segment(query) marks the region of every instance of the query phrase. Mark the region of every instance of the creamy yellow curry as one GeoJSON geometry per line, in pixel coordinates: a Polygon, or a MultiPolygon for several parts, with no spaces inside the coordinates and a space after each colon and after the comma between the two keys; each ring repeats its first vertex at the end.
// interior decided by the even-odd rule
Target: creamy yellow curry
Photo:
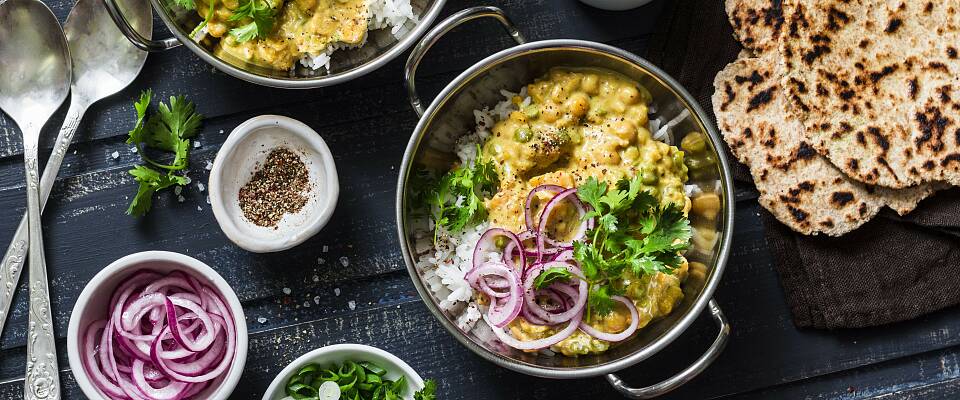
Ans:
{"type": "MultiPolygon", "coordinates": [[[[250,17],[231,21],[234,11],[244,3],[240,0],[216,0],[213,14],[207,25],[207,31],[212,36],[221,39],[214,50],[218,56],[260,66],[281,70],[289,70],[304,54],[322,54],[332,46],[359,46],[365,41],[368,29],[368,0],[265,0],[276,16],[268,35],[241,42],[233,35],[229,34],[230,30],[250,23],[250,17]]],[[[203,0],[197,0],[197,10],[201,17],[207,16],[209,4],[203,0]]]]}
{"type": "MultiPolygon", "coordinates": [[[[613,183],[622,178],[640,176],[645,190],[657,196],[662,203],[675,203],[688,212],[692,204],[684,192],[688,169],[684,162],[684,152],[675,147],[653,139],[647,127],[650,96],[642,86],[626,77],[605,70],[557,68],[528,86],[529,105],[519,96],[512,100],[521,108],[493,126],[491,138],[483,145],[483,154],[497,163],[501,180],[499,191],[485,203],[491,225],[519,232],[523,230],[525,198],[532,188],[544,184],[554,184],[569,188],[576,187],[590,176],[613,183]]],[[[629,271],[624,272],[621,283],[638,310],[641,329],[651,321],[669,314],[684,296],[680,286],[687,277],[688,262],[684,263],[671,274],[661,273],[638,276],[629,271]]],[[[611,344],[579,331],[550,348],[555,351],[570,356],[605,352],[611,344]]],[[[593,326],[605,332],[622,332],[631,322],[627,307],[619,303],[612,313],[587,319],[593,326]]],[[[532,324],[520,317],[508,325],[512,334],[520,340],[535,340],[553,335],[559,328],[532,324]]],[[[551,230],[554,235],[570,232],[579,222],[573,209],[552,213],[551,230]]],[[[545,192],[540,201],[547,201],[553,195],[545,192]]]]}

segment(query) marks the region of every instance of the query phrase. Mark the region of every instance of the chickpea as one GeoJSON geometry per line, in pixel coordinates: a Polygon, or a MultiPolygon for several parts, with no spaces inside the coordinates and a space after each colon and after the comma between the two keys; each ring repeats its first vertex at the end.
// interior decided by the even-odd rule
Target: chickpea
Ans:
{"type": "Polygon", "coordinates": [[[609,165],[615,165],[620,163],[621,162],[621,158],[617,151],[607,151],[603,153],[603,158],[608,162],[605,162],[609,165]]]}
{"type": "Polygon", "coordinates": [[[576,91],[580,86],[582,77],[578,74],[571,74],[567,79],[563,81],[562,85],[566,93],[571,93],[576,91]]]}
{"type": "Polygon", "coordinates": [[[561,103],[567,98],[568,94],[561,85],[556,85],[551,88],[550,93],[550,99],[557,103],[561,103]]]}
{"type": "Polygon", "coordinates": [[[629,121],[625,120],[620,120],[609,123],[609,131],[619,138],[627,143],[631,143],[635,137],[637,130],[634,124],[629,121]]]}
{"type": "Polygon", "coordinates": [[[540,118],[548,123],[552,123],[559,119],[560,115],[560,110],[558,105],[553,103],[547,103],[543,108],[540,113],[540,118]]]}
{"type": "Polygon", "coordinates": [[[587,74],[582,80],[580,85],[582,90],[591,95],[597,95],[599,88],[599,79],[597,75],[591,74],[587,74]]]}
{"type": "Polygon", "coordinates": [[[626,110],[626,103],[625,105],[622,101],[616,100],[612,100],[608,102],[608,108],[612,111],[619,114],[623,114],[626,110]]]}
{"type": "Polygon", "coordinates": [[[622,156],[623,160],[629,162],[627,163],[632,163],[636,161],[639,157],[640,153],[638,148],[634,146],[630,146],[624,151],[622,156]]]}
{"type": "Polygon", "coordinates": [[[687,134],[681,141],[681,148],[686,151],[691,152],[698,152],[704,150],[705,146],[704,136],[699,132],[694,131],[687,134]]]}
{"type": "Polygon", "coordinates": [[[651,139],[651,134],[649,130],[645,127],[640,127],[636,130],[638,143],[643,144],[644,144],[651,139]]]}
{"type": "Polygon", "coordinates": [[[639,91],[635,88],[631,86],[626,85],[621,87],[618,91],[617,95],[620,100],[626,104],[631,105],[638,103],[640,100],[640,95],[639,91]]]}
{"type": "Polygon", "coordinates": [[[618,306],[615,311],[608,314],[602,318],[602,323],[603,331],[613,333],[621,332],[629,326],[630,322],[630,314],[626,312],[626,308],[618,306]]]}
{"type": "Polygon", "coordinates": [[[714,193],[707,193],[693,198],[690,211],[696,215],[700,215],[709,220],[714,220],[718,214],[720,209],[720,199],[718,195],[714,193]]]}
{"type": "Polygon", "coordinates": [[[589,111],[590,103],[588,96],[582,93],[575,93],[567,99],[564,105],[571,115],[578,118],[584,116],[589,111]]]}

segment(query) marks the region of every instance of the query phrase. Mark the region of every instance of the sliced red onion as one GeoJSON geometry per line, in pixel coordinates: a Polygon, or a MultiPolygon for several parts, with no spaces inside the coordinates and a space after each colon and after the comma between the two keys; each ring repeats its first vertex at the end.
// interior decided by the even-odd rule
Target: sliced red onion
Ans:
{"type": "Polygon", "coordinates": [[[153,272],[139,272],[119,287],[111,298],[109,318],[89,325],[85,333],[83,364],[93,383],[103,394],[112,399],[155,400],[176,400],[189,398],[206,393],[209,383],[227,371],[236,353],[237,334],[232,315],[216,291],[187,274],[177,271],[164,276],[153,272]]]}
{"type": "MultiPolygon", "coordinates": [[[[562,191],[551,199],[544,208],[541,214],[537,230],[539,232],[538,241],[538,248],[543,248],[545,240],[548,239],[546,234],[547,230],[547,224],[554,209],[563,201],[568,201],[576,207],[582,221],[573,235],[573,240],[577,240],[583,238],[592,225],[594,219],[583,219],[583,217],[589,210],[588,206],[581,202],[576,195],[577,189],[573,188],[562,191]]],[[[567,242],[555,241],[552,243],[557,247],[563,247],[572,246],[572,241],[567,242]]]]}
{"type": "Polygon", "coordinates": [[[529,192],[526,198],[524,212],[525,210],[525,221],[528,231],[537,231],[541,226],[534,224],[535,220],[533,205],[533,199],[535,199],[537,193],[544,191],[555,192],[554,196],[559,193],[560,193],[567,189],[558,185],[544,184],[546,185],[541,185],[534,188],[529,192]]]}
{"type": "MultiPolygon", "coordinates": [[[[495,301],[491,301],[487,314],[495,325],[502,327],[507,325],[518,316],[522,307],[522,291],[518,272],[502,264],[493,262],[488,262],[469,272],[466,276],[467,281],[473,288],[478,288],[480,279],[490,276],[498,276],[506,280],[510,284],[509,296],[504,298],[504,305],[498,305],[495,301]]],[[[496,299],[496,297],[491,297],[491,300],[496,299]]]]}
{"type": "Polygon", "coordinates": [[[182,398],[182,394],[188,390],[188,383],[170,381],[169,384],[161,388],[156,388],[150,385],[145,378],[144,373],[144,369],[145,363],[140,360],[135,360],[132,367],[133,371],[132,375],[134,384],[145,396],[152,400],[177,400],[182,398]]]}
{"type": "Polygon", "coordinates": [[[525,275],[523,284],[524,290],[524,306],[534,315],[547,322],[552,325],[562,323],[568,321],[575,315],[583,310],[586,304],[588,286],[587,282],[581,279],[576,279],[578,288],[577,293],[571,297],[573,304],[565,311],[558,313],[552,313],[546,310],[536,302],[536,293],[533,286],[535,280],[545,269],[557,267],[566,269],[576,276],[581,276],[582,274],[578,268],[565,262],[552,262],[540,265],[532,269],[525,275]]]}
{"type": "Polygon", "coordinates": [[[567,338],[575,332],[582,318],[582,310],[572,317],[565,328],[546,338],[529,341],[524,341],[517,339],[499,327],[491,323],[487,315],[483,316],[484,320],[490,327],[500,341],[509,346],[519,350],[535,350],[549,347],[567,338]]]}
{"type": "Polygon", "coordinates": [[[86,333],[84,339],[84,350],[83,355],[85,363],[84,368],[87,373],[95,385],[110,396],[119,397],[124,395],[122,389],[104,375],[102,368],[95,357],[98,352],[97,347],[99,340],[97,334],[104,330],[107,324],[107,320],[101,320],[91,324],[86,333]]]}
{"type": "Polygon", "coordinates": [[[611,299],[621,302],[629,309],[631,316],[631,321],[629,327],[618,333],[609,333],[601,331],[591,326],[584,322],[580,322],[580,329],[586,333],[598,339],[611,342],[617,342],[622,341],[632,336],[638,328],[639,322],[639,313],[632,301],[626,297],[620,296],[611,296],[611,299]]]}
{"type": "MultiPolygon", "coordinates": [[[[499,228],[491,228],[484,233],[478,241],[473,254],[473,269],[477,269],[478,267],[486,262],[486,254],[496,248],[496,238],[502,236],[510,240],[514,246],[521,247],[522,245],[516,234],[505,229],[499,228]]],[[[516,269],[523,270],[526,266],[526,262],[524,257],[520,257],[520,266],[514,266],[512,260],[506,264],[516,269]]]]}

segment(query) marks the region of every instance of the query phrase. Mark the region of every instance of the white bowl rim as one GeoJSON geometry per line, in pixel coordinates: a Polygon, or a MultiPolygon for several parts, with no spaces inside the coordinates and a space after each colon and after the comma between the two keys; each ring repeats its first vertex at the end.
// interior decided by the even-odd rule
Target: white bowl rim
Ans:
{"type": "Polygon", "coordinates": [[[75,380],[83,393],[90,399],[108,399],[91,383],[84,368],[80,354],[80,317],[84,308],[97,288],[107,279],[119,273],[132,272],[126,270],[147,262],[171,262],[198,274],[197,278],[201,278],[214,285],[230,308],[234,319],[237,337],[236,353],[228,374],[221,383],[214,396],[206,400],[227,400],[244,372],[248,348],[248,335],[245,317],[242,306],[232,288],[220,274],[201,261],[183,254],[166,251],[144,251],[127,255],[111,263],[95,275],[85,286],[74,305],[68,325],[67,338],[67,348],[68,362],[75,380]]]}
{"type": "Polygon", "coordinates": [[[301,121],[286,116],[266,114],[250,118],[239,125],[231,132],[218,152],[209,175],[208,187],[211,207],[215,218],[224,234],[239,247],[252,252],[261,253],[282,251],[297,246],[318,233],[331,219],[337,205],[339,194],[339,180],[333,155],[323,138],[313,129],[301,121]],[[224,164],[245,138],[260,129],[269,127],[278,127],[305,141],[317,155],[324,168],[325,174],[323,183],[326,197],[320,200],[318,210],[300,230],[289,232],[297,236],[297,240],[287,240],[280,238],[270,240],[258,238],[245,234],[237,226],[238,220],[230,217],[224,205],[221,193],[224,164]]]}
{"type": "Polygon", "coordinates": [[[401,359],[391,353],[379,348],[367,345],[348,343],[342,343],[325,346],[312,350],[300,356],[289,364],[276,376],[267,389],[263,396],[262,400],[274,400],[274,394],[281,389],[283,384],[296,369],[316,358],[337,351],[341,350],[372,354],[385,358],[399,367],[403,371],[399,371],[410,380],[415,387],[420,388],[424,387],[424,382],[422,378],[411,366],[401,359]]]}

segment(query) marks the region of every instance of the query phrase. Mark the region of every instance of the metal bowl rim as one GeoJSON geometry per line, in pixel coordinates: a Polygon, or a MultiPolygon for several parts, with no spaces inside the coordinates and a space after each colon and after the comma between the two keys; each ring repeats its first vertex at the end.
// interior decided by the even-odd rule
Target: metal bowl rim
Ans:
{"type": "Polygon", "coordinates": [[[712,121],[692,96],[677,81],[648,61],[634,54],[612,46],[590,41],[570,39],[553,39],[530,42],[505,49],[486,57],[458,75],[434,98],[420,119],[406,147],[399,172],[396,197],[396,222],[401,249],[408,272],[418,293],[430,312],[458,341],[479,356],[499,366],[524,374],[546,378],[565,379],[589,378],[622,370],[648,358],[666,347],[682,334],[702,312],[711,298],[726,267],[732,239],[735,203],[729,163],[722,151],[718,151],[721,184],[725,204],[721,243],[717,253],[716,263],[711,271],[709,278],[689,312],[665,331],[661,336],[643,348],[623,358],[595,366],[568,368],[542,367],[516,361],[492,352],[470,340],[458,327],[451,323],[430,297],[430,293],[423,285],[408,244],[405,230],[404,201],[405,183],[413,161],[413,155],[425,133],[426,127],[439,107],[448,100],[453,91],[462,86],[472,76],[503,60],[538,50],[586,49],[608,54],[634,64],[665,84],[688,108],[693,110],[698,120],[715,145],[720,146],[724,143],[712,121]]]}
{"type": "Polygon", "coordinates": [[[180,30],[178,25],[161,3],[161,0],[150,0],[154,8],[170,32],[193,53],[209,64],[231,76],[253,83],[274,88],[307,89],[330,86],[349,81],[378,69],[406,50],[422,36],[431,26],[441,11],[447,0],[435,0],[427,10],[420,18],[415,27],[387,51],[369,61],[349,70],[332,75],[324,75],[308,78],[288,78],[269,77],[252,73],[219,59],[208,52],[180,30]]]}

